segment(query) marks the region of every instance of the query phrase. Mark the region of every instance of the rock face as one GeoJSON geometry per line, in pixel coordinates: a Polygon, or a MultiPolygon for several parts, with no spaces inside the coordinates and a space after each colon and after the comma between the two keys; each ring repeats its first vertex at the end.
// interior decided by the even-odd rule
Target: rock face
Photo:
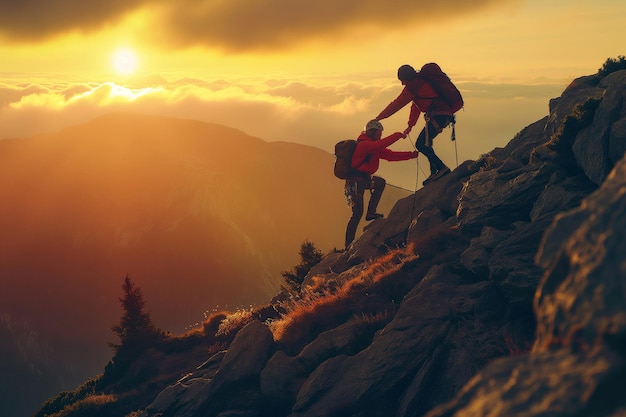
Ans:
{"type": "Polygon", "coordinates": [[[626,267],[626,150],[625,124],[626,71],[618,71],[600,80],[588,76],[578,79],[550,104],[550,115],[522,130],[506,147],[494,150],[477,161],[467,161],[448,175],[398,202],[388,217],[371,223],[346,252],[330,254],[308,273],[304,286],[314,292],[323,282],[340,304],[342,295],[332,289],[361,275],[369,284],[360,298],[352,297],[349,313],[337,308],[302,331],[299,344],[289,344],[256,321],[241,329],[228,351],[168,388],[138,414],[145,417],[256,416],[314,417],[522,416],[626,416],[626,267]],[[378,321],[356,317],[355,310],[384,317],[378,321]],[[363,332],[364,322],[371,331],[363,332]]]}

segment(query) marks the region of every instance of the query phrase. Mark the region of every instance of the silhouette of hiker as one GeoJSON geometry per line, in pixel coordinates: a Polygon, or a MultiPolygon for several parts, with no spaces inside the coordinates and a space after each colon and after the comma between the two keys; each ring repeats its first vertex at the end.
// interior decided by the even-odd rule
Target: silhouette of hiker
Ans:
{"type": "Polygon", "coordinates": [[[363,214],[364,206],[364,193],[367,188],[371,193],[366,216],[367,222],[384,216],[376,211],[379,202],[387,182],[381,177],[372,175],[379,169],[380,158],[390,161],[399,161],[417,158],[420,153],[416,151],[400,152],[386,149],[392,144],[402,138],[406,137],[406,133],[396,132],[382,139],[383,125],[377,120],[370,120],[358,138],[356,147],[352,156],[351,167],[363,174],[347,178],[345,185],[345,190],[352,209],[352,215],[347,224],[345,242],[345,247],[348,247],[355,237],[357,228],[363,214]]]}
{"type": "Polygon", "coordinates": [[[398,70],[398,78],[404,87],[400,95],[387,106],[375,119],[382,120],[394,114],[410,102],[412,102],[407,128],[403,134],[408,134],[416,123],[420,114],[424,112],[425,125],[416,142],[416,148],[427,157],[429,161],[431,174],[422,184],[425,185],[432,181],[437,180],[451,171],[435,153],[431,141],[446,127],[453,121],[453,113],[444,100],[436,99],[440,97],[430,84],[418,76],[414,68],[409,65],[403,65],[398,70]]]}

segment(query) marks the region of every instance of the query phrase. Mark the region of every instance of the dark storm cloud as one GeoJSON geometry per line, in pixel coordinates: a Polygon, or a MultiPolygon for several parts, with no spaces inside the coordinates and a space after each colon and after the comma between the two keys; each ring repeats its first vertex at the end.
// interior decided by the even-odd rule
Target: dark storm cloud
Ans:
{"type": "Polygon", "coordinates": [[[311,39],[328,38],[352,28],[366,26],[383,30],[390,30],[411,24],[432,26],[443,19],[453,18],[482,10],[487,6],[518,3],[522,0],[315,0],[154,0],[150,2],[146,0],[0,0],[0,34],[7,38],[17,40],[35,40],[73,30],[88,32],[115,22],[129,12],[146,6],[154,10],[160,21],[150,22],[154,28],[149,35],[155,35],[175,46],[205,45],[230,50],[278,49],[292,46],[311,39]]]}
{"type": "Polygon", "coordinates": [[[444,19],[454,18],[484,9],[486,6],[520,2],[517,0],[353,0],[204,0],[182,0],[174,4],[167,4],[163,12],[163,23],[170,42],[177,45],[204,44],[231,50],[278,49],[295,45],[303,41],[320,38],[330,39],[348,29],[365,26],[385,31],[413,25],[432,26],[444,19]]]}
{"type": "Polygon", "coordinates": [[[119,19],[129,12],[148,2],[144,0],[43,0],[0,0],[0,36],[15,41],[35,41],[42,40],[48,37],[71,31],[89,32],[100,28],[119,19]]]}

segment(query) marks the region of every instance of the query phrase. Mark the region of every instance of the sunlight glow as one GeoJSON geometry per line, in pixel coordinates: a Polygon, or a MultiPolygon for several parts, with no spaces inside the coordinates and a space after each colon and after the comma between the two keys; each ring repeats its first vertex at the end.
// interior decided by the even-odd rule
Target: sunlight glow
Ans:
{"type": "Polygon", "coordinates": [[[136,54],[132,50],[127,48],[123,48],[116,51],[112,58],[112,65],[114,70],[117,74],[126,76],[132,74],[136,71],[137,65],[137,59],[136,54]]]}
{"type": "Polygon", "coordinates": [[[110,88],[109,92],[109,96],[111,99],[120,98],[124,99],[128,101],[132,101],[136,100],[141,97],[154,93],[162,91],[162,89],[158,88],[150,88],[132,89],[122,86],[117,85],[113,83],[107,83],[107,88],[110,88]]]}

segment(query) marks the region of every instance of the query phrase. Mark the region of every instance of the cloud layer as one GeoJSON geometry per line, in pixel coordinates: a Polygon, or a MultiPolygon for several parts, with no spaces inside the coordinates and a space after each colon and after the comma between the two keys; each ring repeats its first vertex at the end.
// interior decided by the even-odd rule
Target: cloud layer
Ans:
{"type": "MultiPolygon", "coordinates": [[[[267,141],[284,141],[306,144],[332,152],[333,146],[338,140],[356,136],[368,120],[375,115],[399,93],[399,85],[393,80],[386,86],[368,79],[347,81],[287,80],[274,79],[259,83],[248,80],[205,80],[188,78],[169,81],[151,78],[135,81],[132,88],[109,82],[74,83],[61,80],[50,80],[45,83],[24,82],[16,79],[0,80],[0,138],[27,137],[56,130],[85,121],[109,112],[124,111],[170,116],[216,123],[236,128],[267,141]]],[[[459,85],[466,99],[466,109],[460,113],[457,129],[459,159],[474,159],[497,146],[502,146],[527,124],[535,121],[547,114],[548,99],[559,95],[563,87],[558,85],[485,84],[459,81],[459,85]]],[[[380,173],[393,183],[412,190],[415,179],[403,179],[407,169],[394,173],[394,164],[383,164],[380,173]]],[[[406,128],[408,107],[384,122],[388,133],[406,128]]],[[[444,139],[437,144],[444,160],[454,161],[456,151],[450,141],[444,139]]],[[[412,150],[411,142],[404,140],[393,146],[398,150],[412,150]]]]}
{"type": "Polygon", "coordinates": [[[334,35],[362,27],[366,27],[381,31],[389,31],[412,25],[432,26],[443,20],[482,10],[487,6],[517,3],[521,0],[440,0],[435,2],[423,0],[323,0],[315,1],[273,0],[180,0],[175,2],[164,0],[95,0],[87,3],[80,0],[51,0],[43,2],[35,0],[23,0],[19,2],[0,0],[0,35],[8,39],[23,41],[43,40],[47,37],[72,31],[89,32],[120,21],[131,12],[143,9],[150,10],[148,14],[154,21],[149,22],[149,26],[158,29],[150,32],[161,41],[177,47],[201,45],[232,51],[265,50],[286,48],[319,38],[332,39],[334,35]]]}

